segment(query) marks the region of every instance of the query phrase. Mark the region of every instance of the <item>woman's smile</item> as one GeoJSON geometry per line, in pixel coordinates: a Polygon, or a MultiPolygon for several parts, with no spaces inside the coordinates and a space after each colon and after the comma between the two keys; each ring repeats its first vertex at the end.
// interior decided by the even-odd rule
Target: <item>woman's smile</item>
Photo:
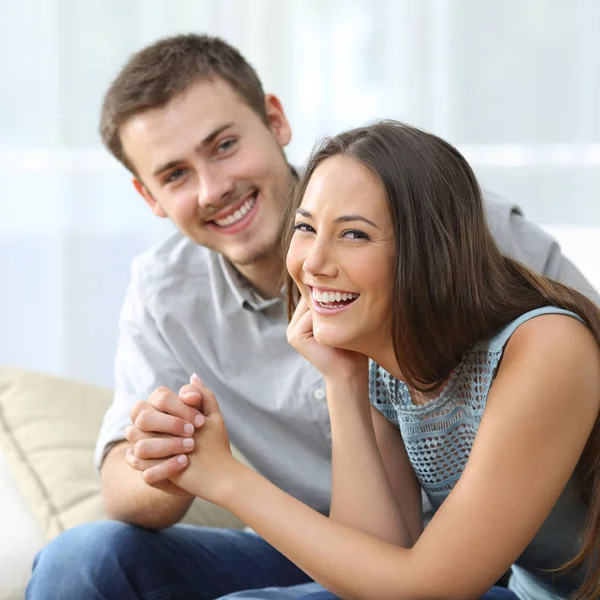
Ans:
{"type": "Polygon", "coordinates": [[[396,247],[389,210],[382,183],[371,171],[352,158],[341,156],[335,156],[324,161],[313,173],[296,214],[287,260],[288,270],[311,309],[313,316],[313,332],[316,340],[323,345],[362,352],[375,343],[381,344],[381,337],[388,329],[392,298],[389,282],[394,280],[396,257],[396,247]]]}

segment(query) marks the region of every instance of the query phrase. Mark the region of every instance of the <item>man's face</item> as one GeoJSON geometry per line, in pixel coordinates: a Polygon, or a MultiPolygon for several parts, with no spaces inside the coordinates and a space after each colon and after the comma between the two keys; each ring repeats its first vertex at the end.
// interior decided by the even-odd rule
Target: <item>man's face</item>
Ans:
{"type": "Polygon", "coordinates": [[[290,129],[278,99],[269,95],[265,97],[268,125],[221,78],[195,83],[162,108],[151,109],[132,117],[121,127],[120,134],[125,153],[139,175],[135,185],[157,216],[171,218],[180,231],[197,243],[219,252],[238,266],[248,265],[279,251],[283,205],[290,185],[291,171],[282,150],[291,138],[290,129]]]}

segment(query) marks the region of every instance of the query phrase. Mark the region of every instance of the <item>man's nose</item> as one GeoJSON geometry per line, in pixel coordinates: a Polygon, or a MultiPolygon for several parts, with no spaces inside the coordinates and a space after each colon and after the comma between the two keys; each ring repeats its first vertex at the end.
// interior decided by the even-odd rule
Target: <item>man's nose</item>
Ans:
{"type": "Polygon", "coordinates": [[[221,208],[225,203],[228,196],[230,196],[234,188],[234,184],[231,178],[207,169],[201,173],[199,179],[198,204],[203,208],[221,208]]]}

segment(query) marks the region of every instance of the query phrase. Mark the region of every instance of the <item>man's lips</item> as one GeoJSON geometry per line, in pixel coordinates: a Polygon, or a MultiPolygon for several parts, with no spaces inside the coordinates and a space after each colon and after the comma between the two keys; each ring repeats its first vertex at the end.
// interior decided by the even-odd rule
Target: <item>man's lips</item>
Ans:
{"type": "Polygon", "coordinates": [[[238,206],[234,211],[228,210],[229,215],[221,219],[213,220],[206,222],[206,226],[212,228],[220,234],[229,235],[234,235],[248,228],[260,210],[260,202],[261,196],[258,191],[243,200],[242,204],[236,203],[238,206]]]}
{"type": "Polygon", "coordinates": [[[244,205],[247,201],[255,196],[258,192],[258,190],[254,190],[254,191],[250,193],[245,195],[237,201],[230,205],[225,209],[210,218],[205,220],[206,223],[214,223],[219,220],[222,220],[232,215],[244,205]]]}

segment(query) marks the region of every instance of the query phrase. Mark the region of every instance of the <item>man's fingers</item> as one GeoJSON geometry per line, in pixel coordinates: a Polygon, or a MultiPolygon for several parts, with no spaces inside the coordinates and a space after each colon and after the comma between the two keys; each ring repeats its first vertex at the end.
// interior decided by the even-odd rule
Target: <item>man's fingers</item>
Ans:
{"type": "Polygon", "coordinates": [[[135,427],[145,432],[163,433],[181,437],[185,437],[193,435],[195,428],[193,424],[184,420],[184,419],[160,412],[151,406],[151,410],[143,410],[137,417],[133,423],[135,427]]]}
{"type": "Polygon", "coordinates": [[[173,437],[172,435],[152,432],[145,432],[132,425],[125,427],[125,439],[133,443],[143,439],[160,438],[160,439],[173,437]]]}
{"type": "Polygon", "coordinates": [[[141,459],[136,456],[133,452],[132,448],[128,448],[125,458],[130,467],[134,469],[139,471],[143,471],[149,468],[157,465],[165,461],[162,459],[141,459]]]}
{"type": "Polygon", "coordinates": [[[184,455],[178,455],[163,461],[156,465],[144,470],[142,475],[145,482],[150,485],[154,485],[158,483],[166,480],[183,470],[188,465],[188,458],[184,455]]]}
{"type": "Polygon", "coordinates": [[[159,411],[182,419],[197,426],[201,425],[203,421],[203,417],[199,411],[183,402],[177,395],[166,388],[160,387],[152,393],[149,399],[149,403],[159,411]]]}
{"type": "Polygon", "coordinates": [[[181,455],[159,460],[144,460],[135,456],[130,447],[126,454],[126,462],[135,470],[141,471],[145,482],[151,485],[157,485],[167,480],[172,476],[184,469],[188,465],[188,460],[185,455],[181,455]]]}
{"type": "Polygon", "coordinates": [[[132,425],[125,427],[125,439],[130,442],[134,443],[142,439],[146,439],[154,436],[152,433],[147,433],[140,430],[132,425]]]}
{"type": "Polygon", "coordinates": [[[190,452],[194,446],[194,442],[193,438],[178,438],[169,436],[162,438],[150,438],[137,441],[133,447],[133,452],[135,456],[141,459],[158,459],[173,456],[179,454],[190,452]]]}
{"type": "Polygon", "coordinates": [[[140,400],[136,402],[130,414],[131,419],[132,423],[142,411],[146,410],[152,406],[146,401],[140,400]]]}

